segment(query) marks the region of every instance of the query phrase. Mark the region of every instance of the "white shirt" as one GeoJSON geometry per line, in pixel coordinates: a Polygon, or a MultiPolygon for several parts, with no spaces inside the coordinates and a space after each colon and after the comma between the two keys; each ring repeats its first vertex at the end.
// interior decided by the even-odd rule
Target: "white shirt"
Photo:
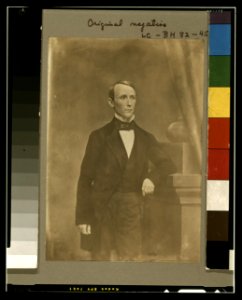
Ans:
{"type": "Polygon", "coordinates": [[[127,153],[128,157],[129,158],[134,145],[135,135],[134,130],[132,129],[130,130],[120,130],[119,133],[120,135],[127,153]]]}
{"type": "MultiPolygon", "coordinates": [[[[135,138],[135,134],[133,129],[129,130],[119,130],[119,133],[125,148],[128,158],[130,157],[134,144],[135,138]]],[[[125,122],[124,121],[120,116],[115,113],[115,117],[121,121],[125,122]]],[[[134,114],[129,122],[132,122],[134,119],[135,117],[134,114]]]]}

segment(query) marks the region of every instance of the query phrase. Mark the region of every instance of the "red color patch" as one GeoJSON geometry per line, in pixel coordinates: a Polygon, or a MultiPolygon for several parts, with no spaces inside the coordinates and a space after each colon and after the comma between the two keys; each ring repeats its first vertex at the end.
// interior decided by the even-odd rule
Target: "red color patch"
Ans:
{"type": "Polygon", "coordinates": [[[209,118],[208,121],[208,148],[225,149],[229,149],[230,147],[230,118],[209,118]]]}
{"type": "Polygon", "coordinates": [[[209,149],[208,152],[208,180],[228,180],[229,178],[229,150],[219,150],[209,149]]]}

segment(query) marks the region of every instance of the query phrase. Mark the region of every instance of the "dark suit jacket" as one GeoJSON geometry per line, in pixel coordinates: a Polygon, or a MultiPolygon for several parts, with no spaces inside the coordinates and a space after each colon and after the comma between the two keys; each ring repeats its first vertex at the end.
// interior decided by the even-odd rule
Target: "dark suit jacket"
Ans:
{"type": "MultiPolygon", "coordinates": [[[[76,214],[76,224],[92,224],[94,220],[101,220],[103,214],[104,214],[112,195],[117,188],[121,179],[125,164],[128,158],[120,136],[115,126],[115,120],[114,119],[103,127],[92,132],[89,138],[82,163],[80,176],[78,184],[76,214]]],[[[134,147],[131,154],[135,153],[138,162],[136,170],[136,178],[138,178],[137,189],[141,192],[142,183],[145,178],[149,178],[155,184],[156,188],[160,186],[169,174],[173,173],[177,170],[172,162],[163,151],[160,145],[153,135],[144,130],[135,123],[135,138],[134,147]]]]}

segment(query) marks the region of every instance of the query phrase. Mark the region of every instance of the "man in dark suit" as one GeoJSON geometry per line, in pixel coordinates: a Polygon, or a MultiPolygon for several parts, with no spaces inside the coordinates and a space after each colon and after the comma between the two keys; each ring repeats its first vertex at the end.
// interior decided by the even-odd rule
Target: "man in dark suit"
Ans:
{"type": "Polygon", "coordinates": [[[142,253],[142,223],[143,205],[147,195],[153,194],[166,179],[168,175],[175,172],[174,165],[164,152],[154,136],[141,128],[134,121],[135,116],[136,94],[134,86],[129,81],[118,81],[110,89],[108,103],[114,110],[114,117],[111,122],[101,128],[94,131],[90,134],[82,164],[77,193],[76,224],[80,229],[84,247],[84,241],[88,238],[93,260],[109,260],[113,249],[116,253],[117,260],[139,260],[142,253]]]}

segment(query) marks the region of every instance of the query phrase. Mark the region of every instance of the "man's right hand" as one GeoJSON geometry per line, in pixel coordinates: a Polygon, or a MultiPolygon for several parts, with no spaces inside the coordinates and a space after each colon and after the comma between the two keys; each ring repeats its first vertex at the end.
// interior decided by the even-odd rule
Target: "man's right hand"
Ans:
{"type": "Polygon", "coordinates": [[[91,225],[87,224],[82,224],[78,225],[78,227],[81,233],[87,235],[91,234],[91,225]]]}

